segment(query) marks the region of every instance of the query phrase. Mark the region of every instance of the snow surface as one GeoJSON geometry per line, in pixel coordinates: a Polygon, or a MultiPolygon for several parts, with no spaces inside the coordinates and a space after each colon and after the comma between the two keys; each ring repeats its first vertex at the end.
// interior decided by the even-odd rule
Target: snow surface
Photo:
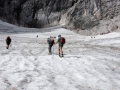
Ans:
{"type": "Polygon", "coordinates": [[[50,28],[40,29],[19,27],[0,21],[0,90],[120,90],[120,32],[115,32],[108,34],[104,35],[92,36],[82,36],[75,33],[71,31],[65,29],[60,26],[58,26],[50,28]],[[63,50],[65,55],[62,59],[58,55],[58,45],[56,45],[52,48],[53,53],[52,55],[48,55],[48,46],[46,42],[46,39],[50,36],[56,36],[55,40],[57,40],[57,35],[60,34],[66,38],[66,45],[65,43],[63,50]],[[8,34],[12,39],[12,43],[9,50],[6,49],[5,39],[8,34]],[[38,34],[38,39],[37,37],[38,34]]]}

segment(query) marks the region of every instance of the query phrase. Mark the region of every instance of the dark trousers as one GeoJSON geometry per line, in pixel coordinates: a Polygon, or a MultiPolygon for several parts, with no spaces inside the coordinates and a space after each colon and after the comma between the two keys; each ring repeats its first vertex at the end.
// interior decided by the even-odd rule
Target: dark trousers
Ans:
{"type": "Polygon", "coordinates": [[[49,49],[49,53],[53,53],[52,52],[51,50],[53,45],[49,44],[48,51],[49,49]]]}
{"type": "Polygon", "coordinates": [[[9,48],[9,46],[11,42],[10,41],[6,41],[7,46],[6,47],[8,50],[9,48]]]}
{"type": "Polygon", "coordinates": [[[6,44],[9,45],[10,45],[11,42],[10,41],[6,41],[6,44]]]}

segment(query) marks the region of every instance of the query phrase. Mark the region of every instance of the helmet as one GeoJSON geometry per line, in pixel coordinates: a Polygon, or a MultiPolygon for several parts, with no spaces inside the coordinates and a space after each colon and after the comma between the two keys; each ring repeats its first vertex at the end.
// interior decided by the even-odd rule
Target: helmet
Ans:
{"type": "Polygon", "coordinates": [[[60,33],[58,36],[59,37],[61,37],[60,33]]]}

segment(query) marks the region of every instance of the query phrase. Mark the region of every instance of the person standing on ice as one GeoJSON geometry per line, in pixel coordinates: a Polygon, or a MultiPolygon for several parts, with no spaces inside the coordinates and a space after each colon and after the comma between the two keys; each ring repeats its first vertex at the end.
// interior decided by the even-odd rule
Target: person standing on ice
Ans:
{"type": "Polygon", "coordinates": [[[56,43],[57,45],[57,42],[59,47],[58,48],[59,56],[62,57],[63,57],[63,49],[62,51],[63,46],[65,43],[65,38],[63,36],[62,38],[60,34],[58,35],[58,39],[56,43]]]}
{"type": "Polygon", "coordinates": [[[6,41],[6,46],[7,44],[6,48],[9,49],[9,45],[11,44],[11,40],[10,36],[7,36],[6,41]]]}
{"type": "Polygon", "coordinates": [[[48,48],[49,54],[50,56],[52,53],[52,51],[51,50],[54,43],[55,45],[55,43],[54,39],[51,35],[50,38],[47,38],[47,42],[49,46],[48,48]]]}

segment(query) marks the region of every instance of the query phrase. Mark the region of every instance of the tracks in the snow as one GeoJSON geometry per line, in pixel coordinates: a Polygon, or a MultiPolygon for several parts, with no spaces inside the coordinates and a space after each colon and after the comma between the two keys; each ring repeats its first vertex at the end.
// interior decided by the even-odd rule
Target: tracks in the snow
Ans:
{"type": "MultiPolygon", "coordinates": [[[[6,55],[10,53],[15,50],[20,50],[21,52],[21,54],[30,56],[43,55],[47,55],[48,53],[48,44],[46,42],[46,38],[35,38],[23,37],[11,36],[12,38],[12,46],[9,48],[13,48],[11,50],[7,51],[5,51],[6,47],[5,42],[5,37],[3,34],[0,39],[0,47],[1,51],[0,51],[2,55],[6,55]]],[[[104,40],[105,41],[110,40],[114,41],[114,39],[98,39],[98,40],[96,39],[88,41],[84,41],[77,39],[71,38],[73,39],[67,38],[66,42],[63,48],[65,54],[67,54],[74,55],[78,53],[79,54],[90,54],[94,51],[96,53],[101,53],[101,55],[103,55],[102,51],[106,52],[103,54],[115,56],[117,55],[117,58],[120,54],[119,55],[120,48],[116,46],[106,45],[108,46],[98,44],[100,43],[104,40]],[[112,52],[114,51],[115,53],[112,52]]],[[[58,45],[55,45],[54,49],[54,53],[58,53],[58,45]]],[[[115,38],[115,40],[119,40],[119,38],[115,38]]],[[[118,44],[119,46],[119,43],[118,44]]]]}

